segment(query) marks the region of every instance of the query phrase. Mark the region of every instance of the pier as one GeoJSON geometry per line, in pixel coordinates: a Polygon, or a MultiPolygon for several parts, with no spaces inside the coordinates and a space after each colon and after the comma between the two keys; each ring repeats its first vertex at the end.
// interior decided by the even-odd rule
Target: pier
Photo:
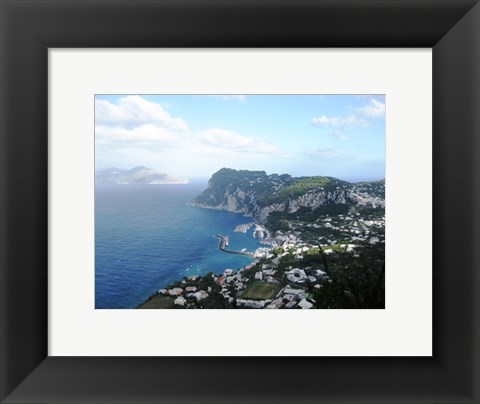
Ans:
{"type": "Polygon", "coordinates": [[[243,255],[251,257],[253,257],[253,254],[248,252],[243,251],[239,251],[227,250],[226,247],[228,247],[228,236],[226,236],[219,234],[215,234],[214,237],[219,238],[218,250],[228,253],[233,254],[243,255]]]}

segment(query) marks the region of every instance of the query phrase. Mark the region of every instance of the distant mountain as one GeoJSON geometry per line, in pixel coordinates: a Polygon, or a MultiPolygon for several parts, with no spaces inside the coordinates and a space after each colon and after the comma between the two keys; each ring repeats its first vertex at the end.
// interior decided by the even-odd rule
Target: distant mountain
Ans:
{"type": "Polygon", "coordinates": [[[320,176],[304,177],[293,177],[287,174],[280,175],[276,174],[268,175],[263,171],[236,170],[223,167],[219,172],[214,173],[208,183],[208,188],[192,200],[192,205],[241,213],[252,216],[256,220],[265,223],[272,214],[288,218],[310,215],[313,212],[318,214],[347,212],[359,208],[384,209],[385,203],[385,186],[384,181],[353,183],[343,181],[333,177],[320,176]]]}
{"type": "Polygon", "coordinates": [[[95,176],[95,182],[98,184],[185,184],[190,183],[188,179],[173,177],[167,174],[159,172],[153,169],[141,166],[128,170],[113,168],[104,169],[96,171],[95,176]]]}

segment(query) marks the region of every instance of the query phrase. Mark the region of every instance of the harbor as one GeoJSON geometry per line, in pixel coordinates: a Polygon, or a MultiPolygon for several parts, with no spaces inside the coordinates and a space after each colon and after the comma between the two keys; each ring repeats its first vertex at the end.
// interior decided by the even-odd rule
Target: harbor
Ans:
{"type": "Polygon", "coordinates": [[[213,236],[219,239],[218,250],[228,253],[233,254],[237,254],[251,257],[255,256],[251,253],[246,251],[239,251],[229,250],[225,247],[228,247],[228,236],[223,235],[219,234],[216,234],[213,236]]]}

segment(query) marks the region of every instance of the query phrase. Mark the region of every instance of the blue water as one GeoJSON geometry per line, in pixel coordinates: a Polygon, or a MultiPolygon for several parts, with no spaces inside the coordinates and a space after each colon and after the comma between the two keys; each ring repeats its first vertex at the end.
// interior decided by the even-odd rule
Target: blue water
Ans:
{"type": "Polygon", "coordinates": [[[191,207],[186,204],[206,187],[206,183],[195,183],[184,185],[97,185],[95,193],[95,308],[134,308],[157,290],[186,276],[201,275],[208,272],[221,273],[227,268],[237,269],[253,261],[249,257],[218,251],[218,239],[212,235],[219,233],[229,235],[229,249],[238,250],[245,248],[251,252],[262,245],[253,237],[251,228],[246,234],[233,232],[237,225],[252,222],[252,219],[234,213],[191,207]]]}

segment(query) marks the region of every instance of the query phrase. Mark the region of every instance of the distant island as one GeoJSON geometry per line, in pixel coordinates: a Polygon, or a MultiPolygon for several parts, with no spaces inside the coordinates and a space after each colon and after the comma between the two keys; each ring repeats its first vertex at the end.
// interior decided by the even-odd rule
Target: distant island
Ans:
{"type": "Polygon", "coordinates": [[[139,166],[128,170],[115,168],[112,168],[97,170],[95,174],[95,183],[100,184],[150,184],[154,185],[165,184],[188,184],[190,180],[183,178],[176,178],[164,173],[161,173],[156,170],[142,166],[139,166]]]}
{"type": "MultiPolygon", "coordinates": [[[[353,183],[326,176],[294,177],[287,174],[277,174],[267,175],[265,171],[252,171],[223,168],[212,175],[207,188],[190,202],[190,206],[241,213],[252,218],[252,223],[236,227],[235,231],[246,232],[249,227],[255,226],[254,236],[262,240],[264,246],[251,253],[255,261],[242,268],[226,268],[222,274],[209,273],[203,276],[186,277],[158,291],[137,308],[260,308],[281,309],[340,308],[344,309],[363,308],[385,308],[385,180],[353,183]]],[[[228,239],[221,235],[216,235],[220,240],[218,249],[227,253],[228,239]]]]}

